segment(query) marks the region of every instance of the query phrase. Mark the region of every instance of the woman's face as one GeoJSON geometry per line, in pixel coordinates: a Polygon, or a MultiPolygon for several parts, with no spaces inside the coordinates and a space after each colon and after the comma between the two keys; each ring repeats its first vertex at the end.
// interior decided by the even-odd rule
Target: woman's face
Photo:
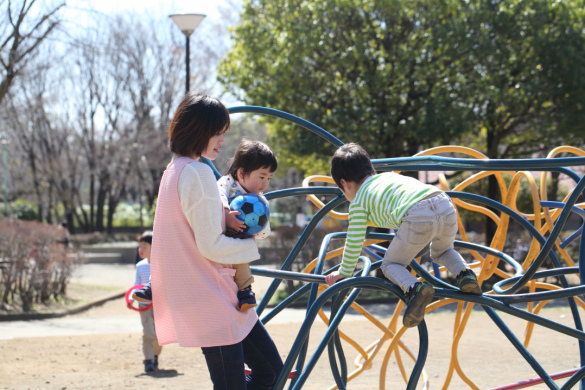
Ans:
{"type": "Polygon", "coordinates": [[[210,139],[206,148],[203,152],[201,156],[211,160],[215,160],[221,148],[224,143],[224,134],[227,128],[218,135],[214,136],[210,139]]]}

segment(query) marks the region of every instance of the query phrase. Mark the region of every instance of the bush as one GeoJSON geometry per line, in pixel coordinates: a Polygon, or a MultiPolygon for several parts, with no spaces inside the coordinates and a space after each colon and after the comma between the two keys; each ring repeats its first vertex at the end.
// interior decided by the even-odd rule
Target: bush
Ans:
{"type": "MultiPolygon", "coordinates": [[[[117,207],[113,217],[113,226],[118,227],[123,226],[128,227],[135,226],[133,227],[141,226],[140,221],[140,205],[136,203],[133,204],[129,203],[120,203],[117,207]]],[[[152,226],[154,213],[151,212],[145,204],[142,210],[142,216],[143,226],[152,226]]]]}
{"type": "Polygon", "coordinates": [[[21,306],[23,311],[33,310],[35,303],[47,303],[52,299],[58,299],[65,296],[67,285],[74,269],[81,261],[80,256],[68,256],[67,244],[63,241],[67,234],[62,228],[35,222],[28,222],[15,219],[0,218],[0,306],[4,308],[16,304],[21,306]]]}
{"type": "Polygon", "coordinates": [[[37,207],[33,204],[24,200],[16,200],[10,204],[9,208],[9,212],[12,217],[22,220],[30,221],[34,221],[38,219],[38,211],[37,207]]]}

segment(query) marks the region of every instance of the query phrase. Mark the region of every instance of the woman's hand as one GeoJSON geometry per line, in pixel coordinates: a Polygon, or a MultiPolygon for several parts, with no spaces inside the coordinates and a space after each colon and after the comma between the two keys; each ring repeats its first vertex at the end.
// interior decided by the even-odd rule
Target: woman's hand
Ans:
{"type": "Polygon", "coordinates": [[[238,232],[242,232],[245,227],[246,227],[245,223],[240,220],[235,216],[240,215],[240,212],[234,211],[232,211],[226,208],[225,211],[226,225],[231,228],[237,231],[238,232]]]}
{"type": "Polygon", "coordinates": [[[338,271],[336,271],[328,275],[326,275],[326,283],[330,285],[332,285],[336,283],[339,280],[344,278],[344,276],[340,275],[338,271]]]}

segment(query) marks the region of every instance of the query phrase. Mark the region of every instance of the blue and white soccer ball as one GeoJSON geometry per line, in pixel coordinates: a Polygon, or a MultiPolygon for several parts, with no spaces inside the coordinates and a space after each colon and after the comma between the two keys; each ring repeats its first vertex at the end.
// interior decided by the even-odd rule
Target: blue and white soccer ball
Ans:
{"type": "Polygon", "coordinates": [[[236,217],[247,225],[242,233],[242,234],[251,236],[260,232],[264,228],[268,221],[270,216],[269,205],[263,198],[258,196],[259,195],[248,193],[250,194],[240,195],[233,199],[230,205],[230,210],[241,212],[236,217]]]}

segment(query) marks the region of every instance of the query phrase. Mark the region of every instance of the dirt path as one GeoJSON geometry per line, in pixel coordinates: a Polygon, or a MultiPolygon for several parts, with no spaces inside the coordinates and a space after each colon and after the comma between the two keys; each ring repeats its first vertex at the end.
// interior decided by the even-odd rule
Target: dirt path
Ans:
{"type": "MultiPolygon", "coordinates": [[[[160,359],[161,370],[153,375],[143,374],[140,331],[120,329],[118,333],[18,338],[0,341],[0,389],[119,389],[123,388],[150,389],[212,389],[203,357],[199,349],[181,348],[175,345],[165,346],[160,359]]],[[[462,337],[458,354],[463,371],[481,390],[534,377],[534,372],[485,314],[478,311],[472,313],[465,333],[462,337]]],[[[441,389],[445,380],[451,354],[454,314],[449,312],[427,315],[430,345],[426,369],[431,389],[441,389]]],[[[531,344],[531,352],[550,374],[579,367],[577,343],[574,339],[537,326],[531,344]]],[[[351,336],[364,348],[380,338],[380,331],[369,322],[353,318],[342,324],[341,330],[351,336]]],[[[284,360],[302,323],[267,324],[284,360]]],[[[139,327],[138,315],[130,312],[119,299],[74,317],[90,319],[123,317],[134,318],[139,327]]],[[[303,389],[325,389],[334,385],[327,357],[323,355],[303,389]]],[[[383,355],[388,344],[385,345],[370,369],[349,384],[348,389],[377,389],[383,355]]],[[[393,355],[388,366],[386,385],[388,389],[405,388],[393,355]]],[[[568,308],[543,309],[544,317],[573,326],[568,308]]],[[[325,329],[321,321],[312,328],[309,352],[313,351],[325,329]]],[[[408,330],[402,339],[415,352],[419,346],[417,330],[408,330]]],[[[509,316],[502,317],[518,337],[522,337],[524,323],[509,316]]],[[[350,372],[355,369],[353,362],[358,353],[347,343],[343,342],[350,372]]],[[[464,389],[469,388],[456,373],[451,382],[450,389],[464,389]]],[[[412,366],[410,360],[402,353],[401,356],[409,371],[412,366]]],[[[532,389],[543,389],[547,386],[539,385],[532,389]]]]}

